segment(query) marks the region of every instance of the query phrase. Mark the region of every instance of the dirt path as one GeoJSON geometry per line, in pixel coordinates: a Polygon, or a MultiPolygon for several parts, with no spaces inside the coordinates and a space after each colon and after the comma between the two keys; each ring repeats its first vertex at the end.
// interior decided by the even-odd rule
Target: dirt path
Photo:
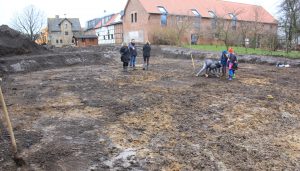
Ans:
{"type": "MultiPolygon", "coordinates": [[[[190,60],[152,58],[153,65],[148,72],[140,69],[126,73],[121,72],[120,63],[103,65],[79,66],[33,72],[25,74],[12,74],[7,77],[3,86],[4,93],[12,120],[18,144],[28,165],[22,169],[35,170],[284,170],[300,170],[300,95],[299,91],[300,77],[300,68],[276,68],[272,66],[248,64],[241,64],[241,68],[237,74],[237,79],[231,82],[224,79],[197,77],[193,76],[190,60]]],[[[0,170],[15,170],[16,166],[9,157],[7,133],[1,128],[0,170]]]]}

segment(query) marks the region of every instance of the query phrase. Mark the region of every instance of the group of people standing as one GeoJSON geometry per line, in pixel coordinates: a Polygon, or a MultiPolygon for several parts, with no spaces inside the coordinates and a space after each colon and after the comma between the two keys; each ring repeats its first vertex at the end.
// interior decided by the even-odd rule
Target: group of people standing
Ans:
{"type": "Polygon", "coordinates": [[[236,55],[234,53],[234,49],[229,47],[228,52],[226,50],[222,52],[222,54],[220,58],[220,62],[222,67],[222,76],[224,77],[226,76],[227,66],[229,70],[228,80],[231,80],[235,78],[236,77],[235,72],[238,68],[238,61],[236,55]]]}
{"type": "MultiPolygon", "coordinates": [[[[130,43],[127,45],[124,41],[120,50],[121,56],[121,60],[123,63],[123,71],[126,72],[128,71],[128,66],[129,66],[135,70],[136,68],[136,64],[137,50],[135,45],[135,41],[133,38],[130,43]]],[[[148,70],[149,64],[150,55],[151,49],[150,43],[148,40],[143,47],[143,59],[144,61],[143,66],[143,70],[148,70]]]]}

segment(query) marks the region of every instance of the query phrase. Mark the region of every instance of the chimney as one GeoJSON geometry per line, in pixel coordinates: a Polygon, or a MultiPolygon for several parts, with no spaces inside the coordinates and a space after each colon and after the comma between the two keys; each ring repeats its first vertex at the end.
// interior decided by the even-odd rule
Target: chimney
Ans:
{"type": "Polygon", "coordinates": [[[58,19],[59,17],[59,15],[55,15],[55,18],[58,19]]]}

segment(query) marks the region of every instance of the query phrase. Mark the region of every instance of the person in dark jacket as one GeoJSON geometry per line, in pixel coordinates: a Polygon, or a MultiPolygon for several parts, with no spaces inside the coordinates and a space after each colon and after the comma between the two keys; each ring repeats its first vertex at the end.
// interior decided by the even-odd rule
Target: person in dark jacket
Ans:
{"type": "Polygon", "coordinates": [[[127,72],[128,64],[130,60],[130,52],[128,47],[126,43],[124,43],[126,42],[122,43],[122,46],[120,50],[121,58],[122,63],[123,61],[123,71],[126,72],[127,72]]]}
{"type": "Polygon", "coordinates": [[[137,52],[135,45],[135,41],[136,40],[132,39],[129,45],[130,57],[130,67],[134,67],[132,68],[135,69],[136,60],[137,52]]]}
{"type": "Polygon", "coordinates": [[[143,47],[143,60],[144,58],[143,70],[148,70],[150,56],[151,48],[150,43],[148,40],[145,45],[143,47]]]}
{"type": "Polygon", "coordinates": [[[228,53],[225,49],[222,53],[221,58],[220,56],[220,60],[222,67],[222,77],[226,77],[226,70],[228,58],[228,53]]]}

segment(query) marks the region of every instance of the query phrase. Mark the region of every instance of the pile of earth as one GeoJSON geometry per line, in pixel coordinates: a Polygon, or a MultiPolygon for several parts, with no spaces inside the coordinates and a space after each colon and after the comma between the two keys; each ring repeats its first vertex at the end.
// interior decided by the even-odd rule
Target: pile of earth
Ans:
{"type": "Polygon", "coordinates": [[[4,56],[13,55],[19,55],[31,53],[37,53],[43,51],[44,51],[45,48],[39,45],[32,41],[27,37],[19,32],[13,29],[12,29],[6,25],[1,25],[0,28],[0,57],[4,56]]]}

